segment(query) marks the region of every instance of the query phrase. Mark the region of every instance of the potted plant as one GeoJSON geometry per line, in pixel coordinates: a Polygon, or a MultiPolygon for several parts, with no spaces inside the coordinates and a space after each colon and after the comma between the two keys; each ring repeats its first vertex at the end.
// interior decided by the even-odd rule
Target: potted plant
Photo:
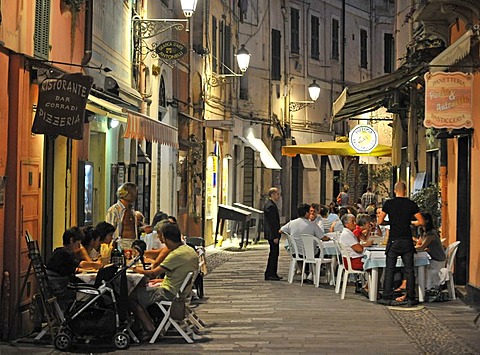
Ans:
{"type": "Polygon", "coordinates": [[[438,184],[430,184],[428,187],[424,188],[416,193],[412,196],[412,200],[416,202],[422,212],[428,212],[432,217],[434,223],[436,227],[440,227],[441,223],[441,196],[440,189],[438,184]]]}

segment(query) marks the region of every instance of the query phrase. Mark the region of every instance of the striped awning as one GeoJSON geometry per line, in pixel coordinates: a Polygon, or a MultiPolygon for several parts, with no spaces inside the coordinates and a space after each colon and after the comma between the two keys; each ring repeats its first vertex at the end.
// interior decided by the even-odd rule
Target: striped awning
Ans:
{"type": "Polygon", "coordinates": [[[177,128],[153,119],[146,115],[128,110],[124,110],[127,114],[127,126],[124,137],[133,139],[144,140],[170,146],[174,148],[178,148],[178,130],[177,128]]]}

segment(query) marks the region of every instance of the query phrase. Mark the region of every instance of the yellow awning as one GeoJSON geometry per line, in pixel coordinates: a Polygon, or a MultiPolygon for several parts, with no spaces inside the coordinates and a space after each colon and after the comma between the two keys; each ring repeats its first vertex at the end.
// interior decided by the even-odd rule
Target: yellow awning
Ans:
{"type": "Polygon", "coordinates": [[[329,155],[352,156],[391,156],[392,148],[388,146],[379,144],[373,151],[367,154],[357,153],[349,144],[349,142],[343,142],[330,141],[326,142],[321,142],[299,145],[290,145],[282,147],[282,155],[291,156],[295,156],[298,154],[306,154],[329,155]]]}

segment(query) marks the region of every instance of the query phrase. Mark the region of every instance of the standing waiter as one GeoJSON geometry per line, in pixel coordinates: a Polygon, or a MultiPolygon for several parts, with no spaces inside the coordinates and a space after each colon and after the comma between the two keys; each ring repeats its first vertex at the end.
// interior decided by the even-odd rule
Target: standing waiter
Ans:
{"type": "Polygon", "coordinates": [[[278,264],[280,235],[280,222],[279,211],[276,203],[280,198],[280,192],[278,188],[274,187],[270,188],[268,193],[269,197],[263,208],[264,216],[264,237],[269,241],[270,249],[265,276],[265,281],[278,281],[283,278],[277,275],[278,264]]]}

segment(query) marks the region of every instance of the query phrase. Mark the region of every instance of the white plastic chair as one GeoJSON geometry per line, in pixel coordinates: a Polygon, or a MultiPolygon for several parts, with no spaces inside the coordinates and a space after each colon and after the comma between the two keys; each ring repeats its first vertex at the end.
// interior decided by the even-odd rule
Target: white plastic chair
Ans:
{"type": "MultiPolygon", "coordinates": [[[[297,249],[297,245],[294,239],[288,233],[284,232],[282,232],[286,237],[287,238],[288,246],[288,251],[291,257],[291,261],[289,267],[288,281],[289,283],[293,283],[293,279],[296,271],[298,267],[298,262],[303,262],[303,258],[300,257],[297,249]]],[[[303,279],[303,274],[302,277],[303,279]]]]}
{"type": "MultiPolygon", "coordinates": [[[[171,313],[171,309],[172,301],[163,300],[156,303],[159,308],[164,315],[164,316],[149,342],[151,344],[155,343],[156,339],[163,330],[165,333],[172,324],[176,330],[177,330],[188,343],[193,343],[198,336],[194,332],[191,325],[185,320],[189,318],[187,310],[182,320],[177,320],[172,318],[171,313]]],[[[176,298],[181,299],[184,293],[186,292],[190,293],[189,288],[191,291],[192,284],[192,280],[193,272],[189,272],[186,276],[179,290],[176,295],[176,298]]],[[[188,299],[184,301],[188,303],[188,299]]]]}
{"type": "Polygon", "coordinates": [[[335,293],[339,294],[340,290],[340,285],[341,287],[343,273],[345,269],[344,266],[342,259],[341,250],[340,251],[339,241],[334,239],[334,242],[337,254],[336,253],[337,263],[337,271],[335,287],[335,293]]]}
{"type": "Polygon", "coordinates": [[[366,271],[362,270],[354,270],[351,265],[351,261],[349,253],[346,245],[340,242],[338,242],[339,248],[341,253],[342,261],[341,261],[343,265],[343,259],[346,259],[347,263],[347,268],[344,269],[343,282],[341,297],[341,300],[345,298],[346,289],[348,281],[348,278],[350,274],[360,275],[366,278],[368,277],[368,273],[366,271]]]}
{"type": "MultiPolygon", "coordinates": [[[[319,288],[321,265],[324,264],[331,264],[333,259],[325,259],[324,254],[323,247],[320,240],[312,235],[305,234],[301,234],[297,239],[301,240],[302,245],[304,250],[303,256],[302,275],[305,273],[305,269],[307,264],[313,265],[313,268],[312,272],[314,276],[314,285],[319,288]],[[320,249],[320,253],[319,258],[315,256],[320,249]]],[[[302,278],[301,285],[303,285],[303,276],[302,278]]],[[[298,248],[298,242],[297,245],[298,248]]]]}
{"type": "Polygon", "coordinates": [[[454,267],[456,254],[460,243],[460,240],[452,243],[447,247],[445,252],[446,254],[446,263],[445,263],[447,270],[447,276],[446,281],[449,292],[450,297],[452,300],[456,300],[453,272],[454,274],[454,267]]]}

